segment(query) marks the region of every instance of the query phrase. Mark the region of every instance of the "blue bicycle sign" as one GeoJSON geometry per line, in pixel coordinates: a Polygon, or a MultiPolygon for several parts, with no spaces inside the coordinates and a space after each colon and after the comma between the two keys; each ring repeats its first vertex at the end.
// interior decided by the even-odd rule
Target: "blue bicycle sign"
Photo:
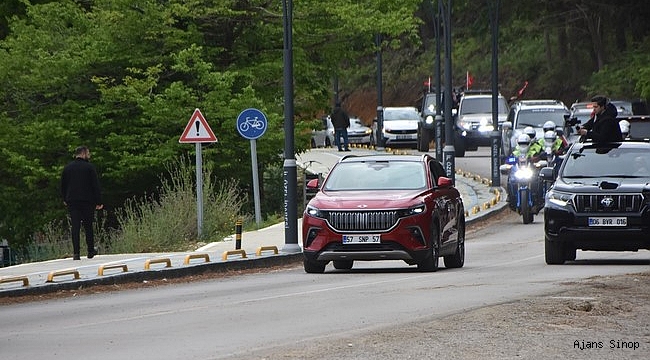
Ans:
{"type": "Polygon", "coordinates": [[[237,130],[240,134],[243,137],[250,140],[254,140],[260,137],[265,133],[267,126],[267,120],[265,115],[260,110],[252,108],[248,108],[240,113],[237,119],[237,130]]]}
{"type": "Polygon", "coordinates": [[[241,123],[239,127],[242,132],[246,132],[251,128],[263,131],[265,127],[265,123],[262,121],[258,119],[258,117],[251,118],[246,116],[245,121],[241,123]]]}

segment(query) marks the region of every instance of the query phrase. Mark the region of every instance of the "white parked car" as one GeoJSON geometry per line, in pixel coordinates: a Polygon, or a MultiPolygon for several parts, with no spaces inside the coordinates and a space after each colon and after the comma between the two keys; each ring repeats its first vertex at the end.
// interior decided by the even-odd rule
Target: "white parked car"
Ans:
{"type": "Polygon", "coordinates": [[[418,124],[420,121],[420,112],[414,107],[385,107],[383,111],[383,128],[382,135],[384,139],[384,146],[409,145],[415,148],[417,147],[417,140],[418,124]]]}

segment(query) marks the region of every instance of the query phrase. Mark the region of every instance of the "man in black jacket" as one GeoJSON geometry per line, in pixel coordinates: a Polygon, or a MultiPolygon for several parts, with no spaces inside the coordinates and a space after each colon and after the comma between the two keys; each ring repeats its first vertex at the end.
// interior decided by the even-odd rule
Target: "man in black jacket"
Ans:
{"type": "Polygon", "coordinates": [[[93,223],[94,211],[102,209],[100,185],[95,167],[89,162],[90,156],[90,150],[85,146],[80,146],[75,149],[74,155],[75,159],[64,167],[61,179],[61,189],[64,203],[67,207],[71,218],[71,227],[73,247],[73,260],[80,260],[80,234],[81,224],[83,223],[89,259],[93,258],[97,254],[94,245],[93,223]]]}
{"type": "Polygon", "coordinates": [[[350,125],[350,120],[348,114],[342,109],[341,104],[337,102],[333,111],[331,115],[330,115],[333,126],[335,130],[335,143],[338,147],[338,151],[349,151],[349,141],[348,136],[347,129],[350,125]],[[343,145],[341,142],[341,138],[343,138],[343,145]]]}
{"type": "Polygon", "coordinates": [[[588,141],[590,139],[594,142],[618,142],[623,140],[619,125],[616,119],[616,110],[608,110],[608,101],[606,97],[602,96],[596,96],[591,99],[595,115],[583,126],[579,129],[579,133],[584,136],[588,141]]]}

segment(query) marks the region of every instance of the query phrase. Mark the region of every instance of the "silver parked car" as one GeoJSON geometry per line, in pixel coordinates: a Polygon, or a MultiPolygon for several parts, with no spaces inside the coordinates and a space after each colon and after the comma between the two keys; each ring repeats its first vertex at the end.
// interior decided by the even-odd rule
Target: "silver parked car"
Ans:
{"type": "MultiPolygon", "coordinates": [[[[350,117],[350,125],[348,128],[348,139],[350,144],[365,144],[370,145],[372,142],[372,129],[364,124],[359,118],[354,117],[350,117]]],[[[335,144],[334,133],[334,129],[329,115],[327,115],[322,118],[323,128],[319,130],[312,130],[312,137],[311,144],[312,148],[319,147],[330,147],[335,144]]]]}

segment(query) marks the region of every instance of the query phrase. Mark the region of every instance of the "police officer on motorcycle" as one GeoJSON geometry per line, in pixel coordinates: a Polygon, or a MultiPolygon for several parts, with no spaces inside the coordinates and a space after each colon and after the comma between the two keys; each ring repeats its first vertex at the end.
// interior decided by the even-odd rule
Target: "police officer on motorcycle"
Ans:
{"type": "MultiPolygon", "coordinates": [[[[535,131],[531,126],[529,131],[524,130],[524,133],[517,138],[517,145],[512,154],[515,158],[519,158],[522,154],[531,163],[538,161],[543,150],[542,144],[541,146],[539,142],[534,141],[535,131]]],[[[507,202],[512,210],[516,210],[517,186],[514,178],[515,174],[512,168],[508,175],[507,186],[507,202]]],[[[537,176],[534,176],[531,182],[533,193],[538,193],[535,190],[539,189],[537,176]]]]}
{"type": "Polygon", "coordinates": [[[543,128],[544,138],[538,140],[544,149],[546,149],[547,134],[550,130],[556,135],[552,146],[551,147],[555,155],[560,155],[564,153],[568,147],[568,142],[564,136],[562,130],[559,134],[555,123],[549,120],[543,124],[543,128]]]}
{"type": "Polygon", "coordinates": [[[543,150],[543,144],[536,140],[536,134],[535,129],[529,126],[524,129],[524,133],[519,136],[517,140],[517,145],[513,151],[512,155],[517,156],[524,154],[530,159],[534,162],[539,160],[539,156],[543,150]],[[529,138],[527,139],[523,136],[524,135],[529,138]]]}

